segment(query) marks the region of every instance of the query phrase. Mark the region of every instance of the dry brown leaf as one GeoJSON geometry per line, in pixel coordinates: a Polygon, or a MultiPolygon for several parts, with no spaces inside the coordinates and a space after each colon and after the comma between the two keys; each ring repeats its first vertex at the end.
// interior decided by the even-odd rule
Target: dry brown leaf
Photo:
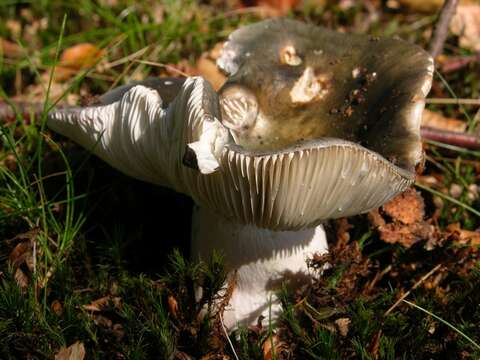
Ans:
{"type": "Polygon", "coordinates": [[[278,16],[286,15],[297,6],[300,2],[299,0],[260,0],[258,5],[263,5],[268,6],[277,11],[278,13],[277,17],[278,16]]]}
{"type": "Polygon", "coordinates": [[[179,317],[178,316],[178,303],[174,296],[170,295],[169,295],[167,299],[169,311],[171,315],[175,318],[179,317]]]}
{"type": "Polygon", "coordinates": [[[51,305],[52,312],[53,311],[57,316],[61,316],[63,313],[63,307],[60,301],[56,300],[54,300],[51,305]]]}
{"type": "Polygon", "coordinates": [[[61,56],[58,64],[55,69],[55,81],[64,81],[76,75],[79,70],[88,68],[94,65],[102,56],[104,52],[93,44],[87,43],[81,43],[83,44],[78,44],[64,50],[61,56]]]}
{"type": "Polygon", "coordinates": [[[275,357],[276,359],[282,351],[282,350],[286,349],[287,346],[285,342],[281,341],[279,337],[275,334],[269,336],[264,342],[262,347],[263,357],[264,360],[271,360],[275,357]]]}
{"type": "Polygon", "coordinates": [[[119,308],[121,307],[121,298],[119,297],[113,297],[108,295],[93,301],[89,304],[84,305],[82,306],[85,310],[93,312],[100,312],[112,304],[113,304],[114,307],[119,308]]]}
{"type": "Polygon", "coordinates": [[[379,227],[378,230],[381,238],[384,242],[394,244],[400,244],[406,248],[410,247],[421,240],[429,240],[436,237],[434,236],[436,235],[434,226],[423,221],[422,222],[407,225],[396,223],[389,223],[379,227]]]}
{"type": "Polygon", "coordinates": [[[422,196],[413,188],[410,189],[393,199],[382,207],[383,213],[389,217],[385,219],[377,209],[369,213],[369,221],[376,227],[381,239],[385,242],[395,244],[400,244],[405,247],[408,248],[419,241],[425,240],[430,244],[436,244],[440,238],[440,234],[431,223],[423,220],[425,213],[425,205],[422,196]]]}
{"type": "MultiPolygon", "coordinates": [[[[430,13],[434,13],[438,12],[441,8],[445,0],[388,0],[386,5],[392,8],[399,8],[401,7],[406,9],[411,12],[430,13]]],[[[460,0],[460,5],[473,3],[479,0],[460,0]]]]}
{"type": "Polygon", "coordinates": [[[36,228],[25,233],[17,235],[15,238],[7,240],[6,243],[13,243],[17,241],[20,241],[9,254],[9,261],[15,271],[14,276],[16,281],[20,288],[24,289],[28,286],[30,274],[34,272],[35,263],[34,254],[34,245],[38,232],[36,228]]]}
{"type": "Polygon", "coordinates": [[[85,357],[86,352],[85,349],[84,344],[80,342],[75,342],[75,343],[69,346],[68,348],[62,347],[59,351],[55,356],[55,360],[83,360],[85,357]]]}
{"type": "Polygon", "coordinates": [[[25,273],[24,271],[19,268],[18,267],[15,271],[14,276],[15,281],[20,288],[24,290],[25,289],[28,287],[29,282],[29,278],[25,273]]]}
{"type": "Polygon", "coordinates": [[[409,188],[408,190],[394,198],[385,204],[383,206],[383,211],[394,220],[396,220],[404,224],[411,224],[422,221],[425,213],[424,211],[425,207],[423,197],[413,188],[409,188]]]}
{"type": "Polygon", "coordinates": [[[269,17],[283,16],[287,14],[297,6],[301,1],[299,0],[242,0],[243,4],[248,7],[254,7],[259,11],[255,14],[262,18],[269,17]]]}
{"type": "Polygon", "coordinates": [[[444,0],[396,0],[394,1],[387,1],[387,6],[390,2],[390,8],[398,8],[400,7],[405,8],[409,11],[413,12],[430,13],[434,13],[438,11],[442,6],[444,0]]]}
{"type": "Polygon", "coordinates": [[[9,260],[13,267],[17,268],[24,263],[26,263],[29,270],[33,272],[33,242],[27,241],[29,242],[22,242],[16,245],[14,249],[11,252],[9,256],[9,260]]]}
{"type": "Polygon", "coordinates": [[[226,76],[219,70],[216,64],[216,61],[220,55],[221,51],[223,47],[223,43],[217,43],[213,49],[209,51],[202,54],[198,60],[195,66],[195,74],[203,77],[209,81],[212,85],[215,90],[219,90],[226,80],[226,76]]]}
{"type": "Polygon", "coordinates": [[[75,45],[64,50],[60,58],[59,66],[67,67],[78,70],[83,68],[87,68],[93,66],[103,54],[103,51],[94,45],[89,43],[83,43],[75,45]]]}
{"type": "Polygon", "coordinates": [[[334,321],[338,331],[342,337],[346,337],[348,334],[349,329],[351,321],[349,318],[340,318],[334,321]]]}
{"type": "Polygon", "coordinates": [[[470,231],[461,229],[459,223],[455,223],[447,226],[445,232],[448,237],[454,241],[452,242],[463,245],[480,246],[480,231],[470,231]]]}
{"type": "Polygon", "coordinates": [[[0,56],[1,56],[14,59],[21,58],[23,54],[21,47],[15,43],[12,42],[4,39],[0,38],[0,56]]]}
{"type": "Polygon", "coordinates": [[[464,121],[455,118],[445,117],[439,113],[431,111],[425,109],[423,113],[422,120],[422,126],[430,127],[445,130],[457,132],[465,132],[467,128],[467,123],[464,121]]]}
{"type": "Polygon", "coordinates": [[[464,48],[470,49],[474,51],[480,51],[480,4],[476,3],[470,4],[461,4],[458,6],[450,24],[450,31],[459,37],[459,45],[464,48]]]}

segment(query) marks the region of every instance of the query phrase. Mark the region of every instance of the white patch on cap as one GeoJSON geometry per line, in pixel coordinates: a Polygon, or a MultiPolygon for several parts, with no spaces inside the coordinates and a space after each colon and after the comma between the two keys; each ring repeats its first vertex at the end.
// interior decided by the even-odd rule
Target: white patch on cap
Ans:
{"type": "Polygon", "coordinates": [[[312,67],[307,67],[300,78],[296,81],[290,93],[291,101],[295,104],[302,104],[311,102],[311,101],[323,98],[328,92],[326,81],[329,79],[324,75],[316,76],[312,67]]]}
{"type": "Polygon", "coordinates": [[[286,46],[280,50],[280,60],[282,64],[286,64],[292,66],[298,66],[302,64],[302,59],[297,55],[296,50],[293,46],[289,45],[286,46]]]}

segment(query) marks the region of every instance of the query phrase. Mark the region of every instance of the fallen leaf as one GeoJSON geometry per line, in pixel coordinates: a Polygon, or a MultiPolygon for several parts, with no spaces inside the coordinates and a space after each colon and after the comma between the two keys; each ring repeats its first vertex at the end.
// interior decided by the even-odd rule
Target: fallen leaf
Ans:
{"type": "Polygon", "coordinates": [[[462,229],[458,223],[454,223],[447,226],[445,230],[446,235],[455,243],[462,245],[480,246],[480,231],[470,231],[462,229]]]}
{"type": "Polygon", "coordinates": [[[260,17],[267,17],[282,16],[286,15],[296,7],[300,2],[300,0],[242,0],[243,4],[248,7],[253,7],[260,8],[261,12],[260,17]]]}
{"type": "Polygon", "coordinates": [[[408,190],[394,198],[382,206],[384,211],[384,212],[394,220],[396,220],[404,224],[412,224],[423,220],[425,213],[425,207],[423,197],[413,188],[409,188],[408,190]]]}
{"type": "Polygon", "coordinates": [[[340,318],[334,321],[338,331],[342,337],[346,337],[348,333],[351,321],[349,318],[340,318]]]}
{"type": "Polygon", "coordinates": [[[64,50],[60,58],[59,66],[67,67],[78,70],[83,68],[87,68],[93,66],[103,54],[103,51],[94,45],[89,43],[83,43],[75,45],[64,50]]]}
{"type": "Polygon", "coordinates": [[[9,260],[13,267],[16,268],[20,267],[23,263],[27,264],[29,270],[33,271],[33,243],[29,242],[22,242],[16,245],[15,247],[11,252],[9,256],[9,260]]]}
{"type": "Polygon", "coordinates": [[[167,299],[169,311],[171,315],[175,318],[179,317],[178,316],[178,303],[174,296],[170,295],[169,295],[167,299]]]}
{"type": "Polygon", "coordinates": [[[14,274],[15,279],[20,288],[25,289],[28,285],[30,276],[34,271],[35,264],[34,245],[38,232],[37,228],[24,233],[20,234],[13,238],[6,241],[7,244],[19,241],[12,250],[9,255],[9,261],[15,271],[14,274]]]}
{"type": "Polygon", "coordinates": [[[422,222],[405,225],[400,223],[389,223],[379,227],[378,230],[381,238],[384,242],[394,244],[400,244],[406,248],[410,247],[421,240],[430,240],[431,238],[435,238],[436,234],[434,226],[424,221],[420,221],[422,222]]]}
{"type": "MultiPolygon", "coordinates": [[[[387,5],[388,7],[396,9],[400,8],[404,8],[411,12],[430,13],[430,14],[438,12],[442,7],[445,0],[388,0],[387,5]]],[[[473,0],[460,0],[460,5],[467,4],[471,4],[473,0]]]]}
{"type": "Polygon", "coordinates": [[[425,109],[423,113],[422,120],[422,126],[430,127],[445,130],[457,132],[465,132],[467,128],[467,123],[461,120],[444,116],[437,112],[430,111],[425,109]]]}
{"type": "Polygon", "coordinates": [[[55,356],[55,360],[83,360],[85,357],[86,352],[85,349],[84,344],[80,342],[75,342],[75,343],[69,346],[68,348],[62,347],[59,351],[55,356]]]}
{"type": "MultiPolygon", "coordinates": [[[[67,80],[77,74],[79,70],[91,67],[101,58],[104,52],[93,44],[87,43],[81,43],[64,50],[55,69],[55,81],[59,81],[59,82],[67,80]]],[[[45,74],[45,76],[49,76],[49,74],[45,74]]]]}
{"type": "Polygon", "coordinates": [[[278,358],[280,353],[281,354],[286,348],[287,350],[287,345],[285,342],[281,341],[277,334],[273,334],[268,337],[264,342],[262,346],[263,358],[265,360],[279,359],[278,358]]]}
{"type": "Polygon", "coordinates": [[[12,42],[4,39],[0,38],[0,56],[2,56],[8,58],[17,59],[22,57],[23,53],[21,47],[15,43],[12,42]]]}
{"type": "Polygon", "coordinates": [[[51,305],[52,312],[53,311],[57,316],[61,316],[63,313],[63,307],[60,301],[56,300],[54,300],[51,305]]]}
{"type": "Polygon", "coordinates": [[[217,43],[213,49],[209,51],[202,54],[196,63],[194,71],[196,75],[200,75],[209,81],[212,85],[215,90],[219,90],[226,80],[226,76],[220,71],[216,64],[216,59],[220,56],[221,50],[223,47],[223,43],[217,43]]]}
{"type": "Polygon", "coordinates": [[[112,305],[116,308],[120,308],[121,306],[121,298],[119,297],[113,297],[108,295],[93,301],[89,304],[84,305],[82,306],[85,310],[93,312],[100,312],[104,310],[109,306],[112,305]]]}
{"type": "Polygon", "coordinates": [[[439,244],[441,235],[435,227],[428,221],[424,221],[425,211],[425,206],[423,198],[413,187],[406,191],[382,206],[382,212],[376,210],[369,212],[369,220],[376,228],[382,241],[393,244],[399,244],[407,248],[424,239],[429,244],[439,244]]]}
{"type": "Polygon", "coordinates": [[[297,6],[300,2],[300,0],[262,0],[258,3],[261,5],[266,5],[278,11],[279,15],[286,15],[297,6]]]}
{"type": "Polygon", "coordinates": [[[29,281],[29,277],[25,274],[24,270],[23,272],[20,268],[18,268],[15,270],[14,277],[15,281],[20,288],[22,289],[26,289],[28,287],[29,281]]]}
{"type": "Polygon", "coordinates": [[[475,51],[480,51],[480,4],[461,4],[457,7],[456,12],[450,23],[450,31],[459,37],[459,44],[462,48],[466,48],[475,51]]]}

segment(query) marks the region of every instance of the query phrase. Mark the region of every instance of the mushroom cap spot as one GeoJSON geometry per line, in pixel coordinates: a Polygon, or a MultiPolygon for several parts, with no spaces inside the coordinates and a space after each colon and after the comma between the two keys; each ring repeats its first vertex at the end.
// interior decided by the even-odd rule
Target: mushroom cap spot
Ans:
{"type": "Polygon", "coordinates": [[[320,79],[316,77],[312,68],[311,67],[307,67],[302,75],[295,83],[290,93],[290,98],[293,104],[305,104],[322,98],[326,95],[327,91],[323,83],[320,79]]]}
{"type": "Polygon", "coordinates": [[[429,54],[417,46],[395,39],[374,39],[366,35],[338,33],[324,28],[284,18],[275,18],[243,27],[231,34],[217,63],[220,68],[230,76],[224,86],[238,85],[246,87],[255,94],[259,107],[259,115],[264,121],[257,121],[254,128],[237,143],[249,150],[274,151],[302,141],[326,137],[339,138],[358,143],[378,153],[398,165],[412,171],[422,159],[420,132],[421,113],[424,106],[424,99],[430,88],[433,74],[433,61],[429,54]],[[298,102],[299,99],[308,100],[308,96],[291,96],[296,84],[302,80],[309,67],[316,76],[323,75],[325,92],[313,101],[298,102]],[[283,63],[278,55],[287,45],[295,49],[295,55],[303,59],[299,66],[289,66],[283,63]],[[247,135],[277,140],[265,141],[262,146],[248,139],[247,135]]]}
{"type": "Polygon", "coordinates": [[[282,64],[286,64],[292,66],[298,66],[302,63],[302,59],[296,54],[296,51],[294,47],[290,45],[287,45],[280,50],[280,61],[282,64]]]}

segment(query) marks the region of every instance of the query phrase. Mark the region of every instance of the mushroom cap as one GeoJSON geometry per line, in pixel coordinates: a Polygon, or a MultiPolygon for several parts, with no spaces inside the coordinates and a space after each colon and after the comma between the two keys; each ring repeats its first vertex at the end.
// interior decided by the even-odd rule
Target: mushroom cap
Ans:
{"type": "Polygon", "coordinates": [[[414,182],[414,167],[421,160],[420,125],[421,114],[432,77],[432,60],[422,49],[398,40],[376,40],[360,35],[345,35],[286,19],[274,19],[241,28],[231,35],[218,64],[230,76],[218,95],[206,80],[196,77],[183,80],[152,80],[114,90],[100,98],[104,105],[86,108],[56,111],[49,116],[49,126],[79,142],[118,169],[134,177],[169,187],[191,196],[198,205],[207,207],[228,220],[274,230],[293,230],[314,226],[328,219],[359,214],[377,207],[403,191],[414,182]],[[359,90],[364,100],[352,103],[352,98],[359,90]],[[347,117],[342,112],[350,106],[354,108],[347,117]]]}
{"type": "Polygon", "coordinates": [[[284,18],[276,18],[240,28],[231,34],[217,63],[219,67],[230,76],[220,92],[232,92],[232,88],[240,88],[256,97],[260,113],[255,124],[249,124],[248,128],[236,132],[236,142],[249,149],[277,150],[303,139],[317,139],[323,137],[331,137],[352,141],[381,154],[393,163],[412,171],[422,158],[420,131],[421,114],[424,106],[424,100],[430,89],[433,71],[433,61],[430,55],[419,47],[398,39],[381,39],[359,34],[346,34],[284,18]]]}

